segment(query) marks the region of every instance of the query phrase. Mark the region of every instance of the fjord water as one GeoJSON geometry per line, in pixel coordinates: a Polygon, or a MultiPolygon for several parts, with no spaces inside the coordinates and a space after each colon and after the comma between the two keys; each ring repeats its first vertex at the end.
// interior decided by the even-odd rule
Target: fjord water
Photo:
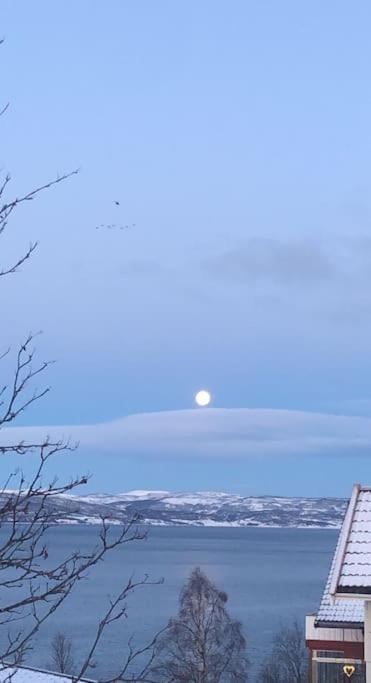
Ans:
{"type": "MultiPolygon", "coordinates": [[[[248,645],[249,658],[255,666],[269,648],[272,637],[280,625],[291,622],[295,618],[303,622],[305,615],[316,610],[321,595],[338,534],[337,530],[253,528],[150,527],[148,540],[129,543],[114,552],[91,572],[90,577],[79,583],[68,601],[53,617],[39,634],[28,662],[41,666],[47,666],[50,637],[58,630],[65,632],[73,641],[77,657],[88,649],[98,618],[103,614],[109,596],[113,596],[131,574],[138,579],[147,573],[153,580],[164,578],[164,584],[146,586],[135,591],[128,602],[128,618],[110,629],[100,647],[96,657],[96,667],[91,673],[92,678],[113,673],[125,654],[125,645],[133,632],[140,645],[165,625],[169,617],[176,613],[179,590],[193,568],[198,566],[229,594],[228,607],[232,615],[242,622],[248,645]]],[[[85,552],[95,543],[99,528],[86,526],[59,526],[49,533],[50,554],[56,559],[77,548],[85,552]]]]}

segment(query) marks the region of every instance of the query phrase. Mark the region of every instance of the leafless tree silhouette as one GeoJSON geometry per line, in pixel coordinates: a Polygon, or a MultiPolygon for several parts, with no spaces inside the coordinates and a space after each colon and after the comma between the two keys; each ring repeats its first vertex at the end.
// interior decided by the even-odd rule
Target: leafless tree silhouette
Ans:
{"type": "Polygon", "coordinates": [[[227,595],[221,591],[197,568],[193,570],[181,593],[178,617],[171,619],[166,630],[160,635],[156,644],[152,674],[158,683],[245,683],[248,679],[248,662],[246,656],[246,645],[239,622],[231,618],[226,609],[227,595]]]}
{"type": "Polygon", "coordinates": [[[294,683],[305,683],[308,679],[308,657],[305,644],[304,632],[298,623],[294,622],[292,626],[281,628],[274,638],[272,652],[264,661],[261,666],[257,679],[258,683],[287,683],[287,681],[294,683]]]}
{"type": "Polygon", "coordinates": [[[50,647],[51,654],[50,659],[49,668],[53,671],[69,674],[73,674],[75,672],[76,666],[74,659],[73,648],[72,641],[62,632],[56,633],[51,642],[50,647]]]}

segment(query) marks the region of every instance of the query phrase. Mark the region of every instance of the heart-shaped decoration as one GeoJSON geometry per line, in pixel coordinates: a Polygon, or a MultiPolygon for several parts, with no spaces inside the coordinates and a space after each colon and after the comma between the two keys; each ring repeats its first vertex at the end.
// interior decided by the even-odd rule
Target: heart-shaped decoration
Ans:
{"type": "Polygon", "coordinates": [[[347,664],[343,666],[343,671],[346,676],[350,679],[355,672],[355,670],[356,670],[354,665],[347,664]]]}

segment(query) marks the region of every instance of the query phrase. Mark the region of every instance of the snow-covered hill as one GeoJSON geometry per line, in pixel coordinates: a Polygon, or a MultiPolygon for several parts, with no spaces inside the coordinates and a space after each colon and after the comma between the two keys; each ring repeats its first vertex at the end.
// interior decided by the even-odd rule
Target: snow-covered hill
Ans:
{"type": "MultiPolygon", "coordinates": [[[[293,498],[265,496],[261,497],[245,497],[234,494],[214,492],[189,492],[173,493],[165,491],[132,491],[116,495],[94,494],[84,496],[64,495],[53,497],[53,511],[56,523],[64,524],[79,523],[92,524],[99,523],[102,515],[109,518],[113,523],[120,523],[130,518],[135,514],[139,514],[144,523],[165,526],[175,525],[229,527],[281,527],[338,528],[343,518],[346,506],[346,500],[337,498],[293,498]]],[[[3,492],[0,496],[0,500],[11,493],[3,492]]]]}

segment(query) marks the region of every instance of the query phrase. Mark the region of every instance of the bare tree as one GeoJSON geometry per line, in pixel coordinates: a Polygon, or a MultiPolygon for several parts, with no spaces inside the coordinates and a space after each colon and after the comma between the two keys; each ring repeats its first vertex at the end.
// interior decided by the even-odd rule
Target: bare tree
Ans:
{"type": "Polygon", "coordinates": [[[49,668],[54,671],[68,674],[72,674],[75,672],[76,666],[74,659],[73,648],[72,642],[63,632],[57,632],[51,642],[50,648],[51,652],[49,668]]]}
{"type": "Polygon", "coordinates": [[[306,683],[308,676],[308,658],[305,643],[304,631],[296,621],[290,626],[281,628],[274,638],[272,651],[262,664],[257,679],[258,683],[288,683],[306,683]]]}
{"type": "MultiPolygon", "coordinates": [[[[103,518],[96,544],[89,552],[72,551],[61,560],[53,561],[48,549],[48,530],[56,522],[53,501],[56,495],[68,493],[87,482],[86,475],[74,477],[69,482],[59,483],[57,478],[45,483],[46,465],[55,454],[73,449],[75,446],[63,441],[53,441],[46,437],[39,441],[16,441],[7,436],[11,433],[8,429],[0,442],[0,456],[37,456],[34,474],[27,480],[21,471],[15,470],[10,473],[0,493],[0,591],[1,595],[0,614],[0,668],[2,683],[10,680],[32,646],[33,638],[40,628],[70,595],[77,583],[112,550],[127,543],[144,538],[145,534],[138,525],[138,518],[134,517],[117,529],[112,529],[103,518]]],[[[49,387],[38,389],[34,384],[47,369],[49,362],[36,363],[33,334],[29,334],[15,352],[13,369],[0,385],[0,431],[13,423],[21,413],[48,393],[49,387]]],[[[110,602],[106,613],[98,623],[96,635],[80,670],[73,679],[76,683],[81,680],[92,664],[92,657],[108,626],[126,615],[127,599],[135,588],[150,583],[147,576],[135,582],[131,578],[110,602]]],[[[41,192],[60,184],[78,172],[72,171],[16,197],[9,197],[10,175],[5,175],[0,183],[0,238],[7,233],[9,220],[19,205],[33,201],[41,192]]],[[[129,642],[128,654],[113,681],[144,681],[146,674],[145,655],[151,661],[156,639],[137,651],[129,642]],[[140,657],[140,669],[138,675],[132,672],[133,665],[140,657]]],[[[13,275],[26,263],[37,247],[37,242],[31,242],[15,261],[0,267],[0,278],[13,275]]],[[[55,643],[59,665],[71,665],[71,653],[66,642],[59,637],[55,643]]],[[[6,347],[0,351],[0,362],[9,362],[12,357],[12,349],[6,347]]],[[[0,108],[0,115],[7,111],[8,104],[0,108]]]]}
{"type": "Polygon", "coordinates": [[[276,660],[274,656],[268,656],[263,662],[260,667],[259,672],[257,678],[257,683],[283,683],[283,674],[280,662],[276,660]]]}
{"type": "Polygon", "coordinates": [[[246,645],[239,622],[231,618],[226,609],[227,595],[221,591],[197,568],[193,570],[181,593],[178,616],[170,620],[167,628],[159,638],[156,646],[152,671],[155,680],[161,683],[244,683],[247,679],[248,662],[246,656],[246,645]]]}

